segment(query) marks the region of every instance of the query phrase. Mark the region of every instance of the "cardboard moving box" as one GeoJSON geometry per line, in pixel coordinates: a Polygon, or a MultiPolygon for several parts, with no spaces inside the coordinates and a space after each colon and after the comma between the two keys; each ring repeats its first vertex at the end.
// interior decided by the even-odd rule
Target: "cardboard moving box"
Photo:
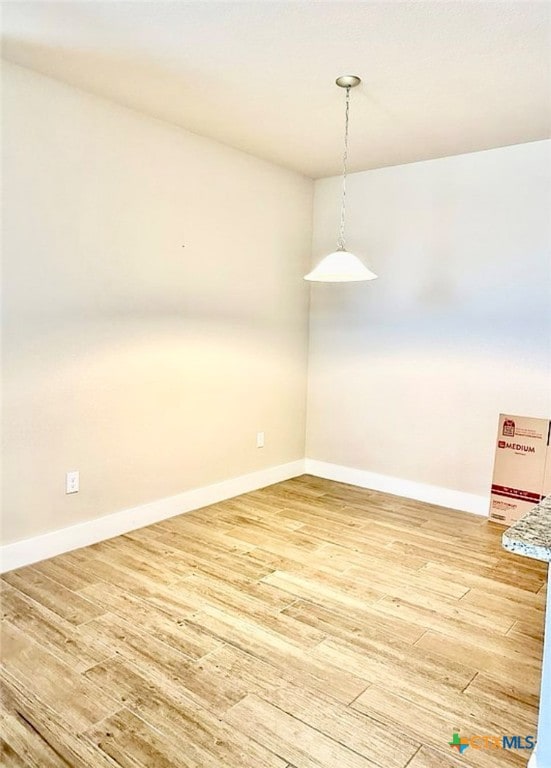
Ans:
{"type": "Polygon", "coordinates": [[[512,525],[537,504],[543,497],[551,492],[551,451],[549,447],[551,423],[549,419],[533,418],[500,414],[496,447],[489,516],[492,521],[508,525],[512,525]]]}

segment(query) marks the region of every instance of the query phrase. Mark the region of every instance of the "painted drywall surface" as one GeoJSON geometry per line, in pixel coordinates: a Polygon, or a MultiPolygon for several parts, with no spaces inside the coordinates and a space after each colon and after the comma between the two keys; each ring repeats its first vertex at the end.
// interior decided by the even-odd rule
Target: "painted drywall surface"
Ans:
{"type": "Polygon", "coordinates": [[[10,542],[304,457],[308,287],[301,281],[311,253],[312,182],[298,175],[12,65],[4,66],[4,243],[3,293],[4,411],[3,542],[10,542]],[[65,471],[80,469],[80,493],[64,494],[65,471]],[[266,447],[256,449],[256,431],[265,431],[266,447]]]}
{"type": "Polygon", "coordinates": [[[354,150],[349,157],[350,167],[359,170],[546,138],[551,102],[549,59],[550,17],[548,3],[507,0],[496,2],[398,2],[333,2],[132,2],[6,2],[2,8],[3,55],[18,63],[108,98],[294,168],[317,178],[339,173],[344,94],[334,86],[335,77],[352,70],[365,80],[352,96],[352,109],[353,131],[354,150]]]}
{"type": "MultiPolygon", "coordinates": [[[[504,412],[542,417],[551,415],[551,276],[549,212],[551,204],[549,178],[550,142],[546,141],[360,173],[349,176],[347,195],[349,249],[366,258],[380,278],[374,282],[312,287],[307,435],[307,457],[475,494],[489,493],[498,414],[504,412]]],[[[316,182],[314,210],[314,259],[333,249],[338,225],[340,180],[332,178],[316,182]]]]}

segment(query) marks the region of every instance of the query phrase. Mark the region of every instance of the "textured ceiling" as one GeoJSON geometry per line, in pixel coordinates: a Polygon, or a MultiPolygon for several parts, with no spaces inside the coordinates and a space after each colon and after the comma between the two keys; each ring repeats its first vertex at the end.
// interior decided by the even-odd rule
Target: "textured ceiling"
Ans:
{"type": "Polygon", "coordinates": [[[10,60],[112,100],[317,178],[340,172],[344,92],[334,85],[335,76],[345,73],[359,74],[365,82],[352,92],[350,170],[362,170],[541,139],[549,135],[550,98],[550,5],[546,2],[416,2],[262,2],[203,2],[8,2],[3,7],[4,57],[10,60]]]}

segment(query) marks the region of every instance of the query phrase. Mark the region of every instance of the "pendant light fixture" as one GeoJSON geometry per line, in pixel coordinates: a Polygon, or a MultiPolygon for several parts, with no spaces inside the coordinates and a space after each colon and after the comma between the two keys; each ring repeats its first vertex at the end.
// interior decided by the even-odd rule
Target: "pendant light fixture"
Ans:
{"type": "Polygon", "coordinates": [[[340,225],[336,251],[324,257],[304,279],[309,281],[326,282],[343,282],[362,281],[375,279],[377,275],[367,268],[358,257],[346,250],[345,243],[346,184],[347,169],[350,89],[359,85],[361,81],[359,77],[352,75],[346,75],[337,78],[336,83],[339,87],[346,89],[345,110],[345,126],[343,160],[342,189],[340,225]]]}

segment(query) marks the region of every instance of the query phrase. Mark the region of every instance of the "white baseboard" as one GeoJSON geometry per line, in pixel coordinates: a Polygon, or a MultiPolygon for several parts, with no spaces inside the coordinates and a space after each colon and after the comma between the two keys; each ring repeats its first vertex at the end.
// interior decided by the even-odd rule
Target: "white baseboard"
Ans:
{"type": "Polygon", "coordinates": [[[124,510],[71,526],[0,547],[0,573],[31,564],[66,552],[111,538],[165,519],[234,497],[305,473],[320,477],[476,514],[487,515],[489,500],[485,497],[387,476],[307,458],[262,470],[129,509],[124,510]]]}
{"type": "Polygon", "coordinates": [[[489,507],[489,497],[482,496],[379,474],[307,458],[305,462],[305,472],[314,476],[354,485],[364,488],[388,493],[403,497],[480,515],[487,515],[489,507]]]}
{"type": "Polygon", "coordinates": [[[304,459],[269,468],[169,497],[133,508],[127,509],[68,527],[0,547],[0,573],[31,564],[79,548],[129,532],[156,522],[243,494],[300,475],[304,473],[304,459]]]}

